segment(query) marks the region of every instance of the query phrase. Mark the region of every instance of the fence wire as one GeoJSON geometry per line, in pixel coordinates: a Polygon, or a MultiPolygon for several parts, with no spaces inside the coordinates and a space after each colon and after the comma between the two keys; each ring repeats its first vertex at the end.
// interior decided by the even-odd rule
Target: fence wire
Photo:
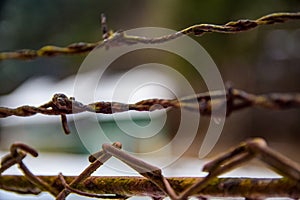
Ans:
{"type": "Polygon", "coordinates": [[[0,119],[14,115],[15,116],[28,117],[36,114],[53,115],[60,115],[63,127],[66,134],[70,133],[67,123],[66,114],[75,114],[85,112],[92,112],[106,114],[111,114],[121,112],[126,112],[130,110],[141,111],[152,111],[162,109],[172,108],[177,109],[181,108],[198,112],[203,116],[212,114],[213,105],[220,110],[226,105],[227,112],[227,116],[232,112],[247,108],[248,107],[260,107],[274,110],[296,108],[300,106],[300,93],[277,93],[258,95],[251,94],[239,89],[228,88],[226,92],[221,91],[217,91],[202,93],[192,96],[184,97],[180,99],[149,99],[140,101],[134,104],[130,104],[115,102],[97,102],[86,105],[78,101],[73,97],[68,98],[65,94],[55,94],[52,99],[52,100],[38,107],[25,105],[15,108],[0,107],[0,119]]]}
{"type": "Polygon", "coordinates": [[[152,44],[166,42],[175,39],[184,35],[190,35],[201,36],[207,33],[235,33],[244,32],[255,28],[259,26],[280,23],[284,23],[288,21],[300,19],[300,12],[295,13],[275,13],[263,16],[255,20],[244,19],[240,20],[234,21],[229,22],[223,25],[205,24],[200,24],[194,25],[179,31],[173,34],[157,37],[151,38],[127,35],[126,36],[126,32],[119,31],[115,32],[109,32],[106,23],[106,19],[104,15],[102,15],[102,20],[101,20],[103,35],[104,40],[93,43],[80,42],[71,44],[65,47],[62,47],[50,45],[45,46],[37,50],[27,49],[18,50],[10,52],[0,52],[0,60],[15,59],[33,59],[39,57],[48,56],[52,56],[68,54],[76,54],[88,52],[92,50],[96,47],[101,48],[106,47],[104,48],[112,47],[120,45],[131,45],[141,43],[148,44],[152,44]]]}
{"type": "MultiPolygon", "coordinates": [[[[121,143],[117,142],[113,144],[103,144],[102,149],[89,157],[90,164],[79,176],[64,176],[60,173],[56,176],[37,176],[33,174],[23,161],[27,154],[37,157],[39,152],[24,143],[16,143],[11,146],[10,153],[1,159],[0,176],[0,189],[25,194],[38,194],[43,191],[48,192],[57,199],[63,200],[71,193],[89,197],[117,199],[124,199],[136,195],[149,196],[155,199],[162,199],[167,196],[174,200],[185,199],[192,196],[202,199],[212,196],[219,197],[244,197],[251,199],[274,197],[281,197],[300,198],[300,169],[299,165],[269,147],[263,139],[255,138],[244,142],[205,165],[203,169],[208,175],[200,178],[184,177],[165,178],[161,169],[121,151],[121,143]],[[259,159],[283,177],[275,179],[260,178],[217,178],[222,174],[237,168],[242,164],[254,158],[259,159]],[[91,174],[112,157],[115,157],[128,165],[143,177],[96,177],[91,174]],[[17,164],[25,176],[11,175],[3,175],[4,171],[17,164]]],[[[105,114],[111,114],[117,112],[125,112],[129,110],[144,111],[150,111],[158,109],[179,108],[195,110],[203,115],[212,115],[212,105],[226,105],[227,111],[227,116],[232,112],[249,107],[261,107],[269,109],[279,109],[298,108],[300,104],[300,93],[278,93],[257,95],[229,87],[226,91],[216,91],[178,99],[150,99],[141,101],[134,104],[129,104],[114,102],[97,102],[86,105],[72,97],[68,98],[65,94],[55,94],[51,101],[38,107],[30,106],[21,106],[17,108],[0,107],[0,119],[14,115],[25,117],[37,114],[54,115],[60,115],[65,133],[69,133],[66,115],[84,112],[93,112],[105,114]],[[190,103],[197,99],[197,105],[190,103]]],[[[81,42],[72,44],[65,47],[51,46],[45,46],[37,50],[27,49],[0,53],[0,60],[13,59],[33,59],[37,57],[84,53],[90,51],[96,47],[101,48],[109,48],[118,45],[130,45],[140,43],[157,43],[166,42],[188,34],[199,36],[209,32],[230,33],[237,33],[253,29],[259,26],[278,23],[284,23],[291,20],[300,20],[300,12],[295,13],[275,13],[253,20],[240,20],[227,23],[223,25],[201,24],[192,26],[172,34],[154,38],[150,38],[126,35],[126,32],[109,32],[106,23],[104,14],[101,20],[104,40],[93,43],[87,43],[81,42]]]]}
{"type": "Polygon", "coordinates": [[[184,200],[192,196],[203,199],[207,196],[222,197],[244,197],[251,199],[273,197],[283,197],[300,198],[300,166],[291,160],[267,146],[265,141],[259,138],[255,138],[244,142],[208,163],[204,166],[203,171],[208,172],[207,176],[199,178],[187,177],[179,177],[167,178],[163,176],[161,169],[132,156],[120,150],[122,145],[118,142],[111,144],[103,144],[101,152],[97,152],[89,157],[90,164],[79,176],[68,176],[64,177],[60,172],[58,176],[35,176],[23,162],[23,160],[28,153],[37,158],[38,155],[37,151],[28,145],[21,143],[16,143],[11,146],[10,153],[3,157],[1,161],[0,175],[0,189],[2,189],[22,194],[33,194],[37,195],[43,191],[51,194],[58,200],[64,200],[69,194],[73,193],[88,197],[116,199],[126,199],[132,196],[149,196],[155,199],[162,199],[167,196],[174,200],[184,200]],[[218,176],[237,168],[242,164],[249,162],[252,158],[257,158],[269,166],[276,172],[283,176],[283,178],[218,178],[218,176]],[[113,156],[120,160],[139,173],[143,177],[92,177],[92,173],[102,166],[106,162],[113,156]],[[5,170],[13,166],[17,164],[25,176],[1,175],[5,170]]]}

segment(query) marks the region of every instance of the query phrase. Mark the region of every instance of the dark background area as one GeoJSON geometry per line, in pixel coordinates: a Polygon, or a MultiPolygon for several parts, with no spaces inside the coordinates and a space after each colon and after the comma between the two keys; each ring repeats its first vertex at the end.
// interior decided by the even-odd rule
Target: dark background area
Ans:
{"type": "MultiPolygon", "coordinates": [[[[94,42],[102,39],[100,24],[100,13],[106,13],[109,28],[115,30],[124,30],[141,27],[162,27],[177,30],[182,29],[194,24],[203,23],[223,24],[229,21],[241,19],[254,19],[275,12],[295,12],[300,10],[300,1],[296,0],[285,1],[257,0],[250,1],[216,0],[203,2],[196,0],[185,1],[135,0],[124,1],[120,0],[102,1],[64,0],[66,1],[54,0],[50,1],[40,0],[21,1],[15,0],[0,1],[0,51],[10,51],[27,48],[36,49],[48,44],[64,46],[74,42],[94,42]]],[[[248,32],[236,34],[226,34],[210,33],[200,37],[191,36],[202,45],[215,61],[222,75],[224,81],[231,81],[235,87],[258,94],[272,92],[300,92],[299,78],[300,74],[300,22],[295,21],[283,24],[264,26],[248,32]]],[[[265,138],[275,148],[300,162],[299,152],[300,130],[300,112],[296,109],[281,111],[274,111],[251,108],[234,114],[227,119],[225,127],[217,146],[211,155],[219,152],[249,137],[260,136],[265,138]]],[[[5,95],[12,92],[25,81],[30,78],[47,75],[59,80],[76,73],[85,55],[74,55],[70,56],[59,56],[48,58],[40,58],[28,61],[8,60],[0,62],[0,94],[5,95]]],[[[201,135],[189,150],[190,156],[198,153],[197,148],[201,135]]]]}

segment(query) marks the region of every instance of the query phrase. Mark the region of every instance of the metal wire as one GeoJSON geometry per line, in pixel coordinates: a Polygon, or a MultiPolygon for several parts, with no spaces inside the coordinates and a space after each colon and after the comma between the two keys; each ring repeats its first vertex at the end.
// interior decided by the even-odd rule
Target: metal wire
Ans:
{"type": "Polygon", "coordinates": [[[284,23],[288,21],[300,19],[300,12],[294,13],[274,13],[267,15],[261,17],[255,20],[249,20],[249,19],[233,21],[227,23],[223,25],[205,24],[200,24],[194,25],[179,31],[173,34],[157,37],[151,38],[127,35],[125,32],[118,32],[112,33],[108,32],[106,24],[106,19],[103,14],[101,22],[103,31],[103,36],[104,40],[93,43],[80,42],[71,44],[65,47],[62,47],[51,45],[44,46],[37,50],[27,49],[18,50],[10,52],[0,52],[0,60],[15,59],[33,59],[38,57],[49,56],[77,54],[89,52],[95,48],[112,47],[120,45],[131,45],[141,43],[148,44],[152,44],[166,42],[175,39],[184,35],[190,35],[201,36],[206,33],[235,33],[244,32],[255,28],[259,26],[280,23],[284,23]]]}
{"type": "Polygon", "coordinates": [[[78,101],[73,97],[68,98],[65,94],[55,94],[51,101],[38,107],[25,105],[15,108],[0,107],[0,118],[8,117],[13,115],[17,116],[26,117],[37,114],[52,115],[61,115],[62,123],[65,133],[70,133],[69,129],[67,125],[67,121],[66,114],[75,114],[83,112],[92,112],[105,114],[109,114],[121,112],[126,112],[130,110],[141,111],[152,111],[160,109],[174,108],[176,109],[181,108],[199,112],[203,115],[210,115],[212,112],[212,105],[214,105],[220,109],[223,106],[227,105],[227,116],[232,112],[250,107],[261,107],[274,110],[296,108],[300,106],[300,93],[277,93],[258,95],[251,94],[241,90],[230,88],[226,92],[220,91],[216,91],[208,93],[201,93],[194,96],[185,97],[180,99],[149,99],[138,102],[134,104],[128,104],[116,102],[97,102],[86,105],[78,101]],[[196,106],[194,102],[199,102],[196,106]]]}
{"type": "MultiPolygon", "coordinates": [[[[300,171],[299,165],[290,160],[266,146],[264,141],[258,139],[245,142],[206,165],[204,169],[209,173],[207,177],[199,178],[183,177],[165,178],[160,169],[120,151],[121,144],[117,142],[112,145],[105,144],[102,151],[93,154],[90,158],[91,164],[78,176],[69,176],[65,177],[61,174],[57,176],[35,176],[23,162],[28,153],[35,157],[38,155],[36,150],[22,143],[12,144],[10,153],[2,158],[0,170],[0,189],[25,194],[38,194],[43,191],[47,191],[58,199],[64,200],[70,192],[89,197],[123,199],[131,196],[142,195],[150,196],[154,199],[161,199],[168,195],[173,199],[185,199],[189,196],[201,197],[206,196],[259,198],[274,197],[283,197],[300,198],[300,187],[299,183],[300,171]],[[278,179],[218,178],[217,176],[229,170],[237,168],[239,164],[247,161],[252,158],[258,158],[285,177],[278,179]],[[117,157],[145,177],[94,177],[90,175],[112,156],[117,157]],[[1,175],[4,171],[14,165],[18,165],[25,176],[1,175]]],[[[249,107],[261,107],[269,109],[286,109],[300,107],[300,93],[288,94],[278,93],[258,95],[251,94],[241,90],[230,88],[226,92],[220,91],[199,94],[195,96],[178,99],[150,99],[131,104],[112,102],[97,102],[85,105],[78,101],[63,94],[55,94],[51,101],[38,107],[30,106],[21,106],[17,108],[0,107],[0,119],[14,115],[25,117],[37,114],[54,115],[60,115],[65,133],[69,133],[66,115],[84,112],[93,112],[105,114],[111,114],[117,112],[125,112],[129,110],[144,111],[152,111],[157,109],[180,108],[195,110],[203,115],[210,115],[212,111],[212,104],[227,105],[227,116],[232,112],[249,107]],[[194,105],[192,100],[197,100],[198,104],[194,105]]],[[[109,32],[107,28],[104,14],[101,21],[103,32],[103,41],[92,43],[78,42],[65,47],[45,46],[37,50],[27,49],[0,53],[0,60],[15,59],[32,59],[44,56],[52,56],[68,54],[75,54],[88,52],[96,48],[112,48],[118,45],[131,45],[141,43],[148,43],[152,44],[166,42],[188,34],[199,36],[209,32],[228,33],[237,33],[253,29],[259,26],[284,22],[300,19],[300,13],[275,13],[253,20],[240,20],[227,23],[223,25],[201,24],[192,26],[172,34],[154,38],[150,38],[126,35],[126,32],[109,32]]]]}
{"type": "Polygon", "coordinates": [[[77,176],[64,176],[60,172],[58,176],[35,176],[24,163],[23,160],[29,152],[37,157],[37,152],[33,148],[21,143],[12,144],[11,153],[2,158],[0,170],[0,189],[23,194],[33,194],[37,195],[43,191],[48,192],[59,200],[64,200],[71,193],[89,197],[116,199],[126,199],[132,196],[149,196],[155,199],[162,199],[167,196],[174,200],[185,200],[191,196],[198,197],[202,200],[205,196],[224,197],[238,197],[255,198],[281,197],[300,198],[300,167],[296,163],[267,146],[265,141],[259,138],[255,138],[244,142],[208,163],[204,166],[203,170],[208,172],[208,175],[204,177],[177,177],[167,178],[162,175],[162,171],[159,168],[152,165],[132,156],[120,150],[122,144],[117,142],[112,145],[104,144],[101,151],[91,155],[89,159],[91,163],[82,173],[77,176]],[[276,172],[280,171],[284,178],[217,178],[226,172],[237,168],[242,164],[254,158],[257,158],[269,165],[276,172]],[[125,163],[142,175],[144,177],[100,176],[91,176],[93,172],[100,168],[100,167],[113,156],[125,163]],[[4,171],[15,164],[19,165],[19,167],[25,176],[15,175],[1,175],[4,171]]]}

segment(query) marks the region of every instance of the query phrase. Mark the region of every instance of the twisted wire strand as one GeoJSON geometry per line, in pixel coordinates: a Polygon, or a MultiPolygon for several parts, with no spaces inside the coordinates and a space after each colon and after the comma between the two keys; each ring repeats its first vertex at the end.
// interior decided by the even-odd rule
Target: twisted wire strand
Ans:
{"type": "Polygon", "coordinates": [[[77,54],[89,52],[95,48],[104,48],[112,47],[120,45],[131,45],[140,43],[147,44],[153,44],[166,42],[180,37],[184,35],[188,35],[192,34],[196,36],[201,36],[206,33],[237,33],[247,31],[255,28],[259,26],[280,23],[284,23],[288,21],[300,19],[300,11],[295,13],[274,13],[267,15],[261,17],[255,20],[244,19],[240,20],[234,21],[229,22],[223,25],[205,24],[199,24],[188,27],[173,34],[163,36],[159,37],[150,38],[137,36],[128,35],[124,32],[109,33],[107,29],[105,16],[102,16],[101,22],[103,30],[103,36],[104,40],[93,43],[80,42],[71,44],[65,47],[62,47],[50,45],[44,46],[37,50],[28,49],[24,49],[8,52],[0,52],[0,60],[15,59],[19,59],[23,60],[46,56],[51,56],[71,54],[77,54]]]}
{"type": "MultiPolygon", "coordinates": [[[[207,115],[211,114],[212,108],[212,101],[217,101],[223,98],[226,100],[228,111],[234,111],[250,107],[259,107],[276,110],[279,109],[283,109],[296,108],[300,106],[300,93],[274,93],[258,95],[248,93],[242,90],[236,89],[230,89],[231,92],[216,91],[209,93],[200,93],[194,96],[184,97],[180,99],[151,99],[143,100],[133,104],[129,104],[116,102],[99,102],[91,103],[86,105],[76,100],[72,97],[68,98],[65,94],[55,94],[51,101],[38,107],[25,105],[16,108],[0,107],[0,118],[3,118],[11,116],[18,116],[25,117],[37,114],[51,115],[74,114],[85,112],[92,112],[104,114],[111,114],[119,112],[126,112],[130,110],[139,111],[151,111],[170,108],[180,108],[192,110],[195,109],[200,109],[194,111],[199,111],[202,115],[207,115]],[[200,105],[194,105],[196,100],[200,105]]],[[[219,104],[224,104],[224,102],[219,101],[219,104]]]]}
{"type": "Polygon", "coordinates": [[[300,93],[275,93],[259,95],[254,95],[238,89],[229,88],[226,92],[220,91],[215,91],[208,93],[202,93],[192,96],[184,97],[180,99],[151,99],[143,100],[133,104],[129,104],[117,102],[97,102],[86,105],[78,101],[73,97],[68,98],[65,94],[55,94],[51,101],[38,107],[25,105],[16,108],[0,107],[0,118],[12,116],[28,117],[36,114],[53,115],[60,115],[63,129],[66,134],[70,134],[66,114],[75,114],[85,112],[92,112],[104,114],[111,114],[121,112],[126,112],[130,110],[139,111],[151,111],[172,108],[176,109],[181,108],[191,111],[199,112],[202,115],[211,115],[213,110],[213,104],[216,109],[214,114],[218,114],[226,104],[226,116],[232,113],[232,112],[250,107],[260,107],[273,110],[296,108],[300,106],[300,93]]]}

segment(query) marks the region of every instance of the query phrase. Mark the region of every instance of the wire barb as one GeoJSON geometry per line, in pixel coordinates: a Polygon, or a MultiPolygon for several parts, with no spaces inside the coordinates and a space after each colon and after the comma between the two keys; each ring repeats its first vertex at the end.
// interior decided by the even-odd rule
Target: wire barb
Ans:
{"type": "MultiPolygon", "coordinates": [[[[33,174],[27,167],[23,162],[23,160],[26,156],[28,152],[30,154],[34,157],[38,157],[38,152],[33,148],[25,144],[21,143],[14,143],[13,145],[12,143],[10,150],[10,154],[6,155],[1,161],[1,166],[0,170],[1,174],[0,174],[1,176],[2,172],[14,165],[17,164],[24,174],[24,175],[28,181],[37,186],[40,191],[45,190],[49,192],[54,195],[58,194],[57,193],[56,189],[54,189],[41,179],[33,174]]],[[[37,190],[34,191],[37,192],[37,190]]]]}
{"type": "Polygon", "coordinates": [[[23,59],[23,60],[46,56],[50,56],[85,53],[90,51],[97,47],[98,48],[106,47],[105,48],[111,47],[118,45],[131,45],[140,43],[147,44],[153,44],[165,42],[175,39],[184,35],[192,34],[196,36],[201,36],[206,33],[237,33],[247,31],[263,25],[268,25],[278,23],[284,23],[288,21],[300,19],[300,11],[295,13],[273,13],[262,17],[255,20],[242,20],[232,21],[227,23],[223,25],[205,24],[199,24],[188,27],[173,34],[157,37],[151,38],[127,35],[123,32],[115,32],[115,33],[108,31],[106,22],[106,18],[104,14],[101,15],[102,36],[104,40],[93,43],[89,43],[81,42],[71,44],[65,47],[60,47],[51,45],[45,46],[37,50],[25,49],[9,52],[0,52],[0,60],[15,59],[23,59]]]}

